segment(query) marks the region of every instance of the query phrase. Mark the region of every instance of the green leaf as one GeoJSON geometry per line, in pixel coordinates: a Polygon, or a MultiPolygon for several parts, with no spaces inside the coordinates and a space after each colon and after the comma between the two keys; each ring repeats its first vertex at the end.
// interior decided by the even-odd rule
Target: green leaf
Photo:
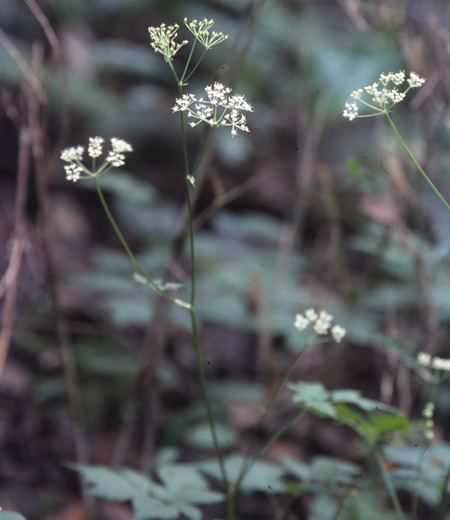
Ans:
{"type": "Polygon", "coordinates": [[[177,508],[171,505],[170,506],[150,497],[143,496],[135,498],[132,502],[134,513],[135,513],[134,520],[144,520],[156,518],[159,519],[174,519],[179,517],[179,512],[177,508]]]}
{"type": "Polygon", "coordinates": [[[396,409],[392,407],[376,401],[366,398],[362,397],[359,392],[351,389],[347,389],[345,390],[336,390],[331,393],[331,397],[333,402],[338,403],[342,403],[351,404],[355,405],[364,410],[368,412],[381,409],[392,412],[396,412],[396,409]]]}
{"type": "Polygon", "coordinates": [[[394,414],[374,414],[371,418],[372,424],[376,427],[379,432],[386,433],[400,432],[407,433],[412,430],[417,429],[417,424],[410,422],[405,414],[401,413],[396,413],[394,414]]]}
{"type": "MultiPolygon", "coordinates": [[[[257,491],[264,492],[286,492],[286,487],[282,479],[286,471],[281,466],[271,463],[263,461],[257,461],[252,467],[245,477],[240,486],[240,490],[245,493],[249,493],[257,491]]],[[[240,473],[245,459],[241,456],[235,455],[226,458],[224,462],[227,476],[230,483],[236,482],[240,473]]],[[[218,480],[222,479],[220,467],[217,461],[209,461],[204,463],[199,463],[199,468],[218,480]]]]}
{"type": "Polygon", "coordinates": [[[160,467],[157,472],[164,485],[154,483],[145,475],[134,470],[126,468],[118,470],[112,470],[103,466],[86,466],[75,464],[68,465],[82,474],[90,486],[89,493],[103,499],[122,502],[131,501],[135,514],[135,520],[144,520],[152,518],[171,519],[176,518],[182,514],[194,520],[200,520],[202,515],[201,510],[191,504],[210,504],[224,501],[224,494],[209,489],[208,483],[195,467],[187,465],[175,464],[160,467]]]}
{"type": "Polygon", "coordinates": [[[323,386],[321,383],[311,383],[302,382],[298,383],[291,383],[287,385],[289,389],[294,390],[293,403],[301,405],[308,410],[322,417],[337,419],[335,408],[331,401],[330,394],[323,386]]]}
{"type": "MultiPolygon", "coordinates": [[[[185,441],[194,446],[204,449],[214,449],[214,444],[210,429],[209,424],[206,422],[188,429],[184,437],[185,441]]],[[[216,423],[215,425],[217,441],[220,448],[230,448],[234,446],[237,440],[237,434],[234,429],[224,424],[216,423]]]]}
{"type": "Polygon", "coordinates": [[[143,494],[140,489],[126,479],[126,473],[120,470],[112,470],[106,467],[101,466],[74,464],[69,464],[68,466],[80,472],[90,486],[89,493],[100,498],[122,502],[131,500],[138,497],[143,494]]]}

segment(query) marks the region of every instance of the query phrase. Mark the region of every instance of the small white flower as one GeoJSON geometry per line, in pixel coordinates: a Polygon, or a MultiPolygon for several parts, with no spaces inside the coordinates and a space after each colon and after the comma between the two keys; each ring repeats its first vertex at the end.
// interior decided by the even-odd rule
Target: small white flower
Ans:
{"type": "Polygon", "coordinates": [[[79,166],[75,163],[70,163],[72,164],[66,165],[64,167],[66,174],[66,179],[70,181],[77,182],[80,178],[82,172],[83,174],[83,168],[79,166]]]}
{"type": "Polygon", "coordinates": [[[346,334],[346,329],[338,325],[334,325],[331,330],[331,333],[334,340],[339,344],[346,334]]]}
{"type": "Polygon", "coordinates": [[[353,99],[359,100],[361,97],[363,93],[363,89],[360,88],[360,89],[353,91],[350,95],[350,97],[355,98],[353,99]]]}
{"type": "Polygon", "coordinates": [[[174,107],[172,108],[173,112],[182,111],[183,111],[187,110],[190,105],[196,101],[195,95],[191,94],[184,94],[182,98],[180,99],[176,99],[176,103],[174,107]]]}
{"type": "Polygon", "coordinates": [[[411,72],[410,75],[409,79],[407,80],[411,88],[416,88],[422,86],[425,82],[426,80],[414,72],[411,72]]]}
{"type": "Polygon", "coordinates": [[[422,366],[429,367],[431,363],[431,357],[428,353],[420,352],[417,356],[417,362],[422,366]]]}
{"type": "Polygon", "coordinates": [[[112,167],[119,167],[124,165],[125,163],[125,155],[112,151],[111,150],[106,158],[106,161],[110,163],[112,167]]]}
{"type": "Polygon", "coordinates": [[[313,322],[317,320],[318,316],[317,312],[312,308],[305,310],[305,317],[311,322],[313,322]]]}
{"type": "Polygon", "coordinates": [[[296,317],[294,325],[295,328],[301,332],[307,328],[310,322],[309,321],[309,320],[300,314],[297,314],[296,317]]]}
{"type": "Polygon", "coordinates": [[[447,371],[448,373],[450,370],[450,359],[443,359],[438,357],[434,357],[432,360],[431,365],[435,370],[447,371]]]}
{"type": "Polygon", "coordinates": [[[346,102],[345,105],[345,109],[343,113],[343,116],[347,118],[351,121],[355,119],[357,117],[358,113],[358,107],[356,103],[350,103],[346,102]]]}
{"type": "Polygon", "coordinates": [[[320,311],[319,316],[314,325],[314,329],[317,334],[320,335],[326,335],[331,325],[331,322],[333,317],[325,311],[320,311]]]}
{"type": "Polygon", "coordinates": [[[71,147],[64,149],[61,153],[61,158],[62,160],[67,162],[80,161],[82,160],[84,151],[84,147],[80,146],[76,146],[78,147],[71,147]]]}
{"type": "Polygon", "coordinates": [[[96,136],[98,137],[90,137],[89,140],[88,155],[93,158],[99,157],[102,153],[102,146],[104,142],[104,138],[96,136]]]}
{"type": "Polygon", "coordinates": [[[123,153],[132,152],[133,150],[132,146],[124,140],[116,138],[111,138],[111,144],[113,151],[119,153],[123,153]]]}

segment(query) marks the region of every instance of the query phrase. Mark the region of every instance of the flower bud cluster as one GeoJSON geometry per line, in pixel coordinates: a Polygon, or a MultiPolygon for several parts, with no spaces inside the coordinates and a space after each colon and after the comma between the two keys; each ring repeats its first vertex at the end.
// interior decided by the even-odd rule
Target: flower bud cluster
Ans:
{"type": "MultiPolygon", "coordinates": [[[[156,53],[160,53],[165,57],[166,61],[171,60],[180,49],[183,46],[189,43],[187,39],[179,43],[176,42],[177,34],[179,28],[178,24],[168,26],[164,23],[157,27],[149,27],[148,29],[152,43],[151,44],[156,53]]],[[[190,23],[185,17],[184,22],[189,31],[193,34],[196,40],[198,41],[208,50],[212,47],[221,43],[227,39],[229,35],[225,35],[221,32],[209,31],[214,24],[213,20],[204,19],[203,21],[194,20],[190,23]]]]}
{"type": "Polygon", "coordinates": [[[294,326],[297,330],[302,331],[306,329],[312,322],[314,331],[319,335],[327,335],[330,331],[334,340],[339,344],[346,334],[346,330],[342,327],[338,325],[331,326],[333,318],[333,316],[322,310],[318,314],[312,307],[304,312],[304,314],[297,314],[295,319],[294,326]]]}
{"type": "Polygon", "coordinates": [[[182,98],[176,100],[175,106],[172,108],[173,112],[188,112],[188,117],[194,119],[189,126],[196,127],[199,123],[204,122],[213,127],[231,127],[231,134],[234,138],[238,130],[249,132],[246,122],[246,116],[240,111],[253,111],[252,107],[245,99],[243,95],[230,95],[233,90],[217,82],[212,85],[205,87],[208,99],[201,98],[197,99],[194,94],[184,94],[182,98]]]}
{"type": "MultiPolygon", "coordinates": [[[[89,171],[82,163],[84,152],[84,146],[68,147],[61,152],[61,159],[69,164],[64,166],[66,174],[66,179],[75,182],[81,178],[88,178],[94,176],[99,173],[103,173],[108,169],[112,167],[121,167],[125,162],[125,153],[133,151],[132,146],[124,140],[116,138],[111,138],[111,149],[101,167],[95,172],[89,171]],[[80,177],[83,173],[88,174],[84,177],[80,177]]],[[[103,152],[104,138],[97,136],[89,138],[88,155],[94,160],[100,156],[103,152]]]]}
{"type": "Polygon", "coordinates": [[[173,57],[183,45],[188,43],[187,39],[180,43],[176,43],[175,40],[177,36],[177,32],[179,28],[178,24],[166,26],[163,22],[159,27],[149,27],[148,30],[152,41],[151,45],[155,52],[160,53],[168,60],[172,59],[173,57]]]}
{"type": "Polygon", "coordinates": [[[437,357],[432,357],[427,353],[420,352],[417,357],[417,360],[420,365],[431,368],[437,370],[450,372],[450,359],[445,359],[437,357]]]}
{"type": "Polygon", "coordinates": [[[365,117],[389,113],[393,106],[401,102],[411,88],[417,88],[421,86],[425,83],[425,79],[414,72],[411,72],[409,77],[406,81],[408,85],[405,91],[399,91],[396,87],[404,84],[406,76],[404,71],[400,71],[395,73],[381,74],[378,81],[362,89],[358,89],[352,92],[350,97],[376,111],[375,112],[364,116],[360,116],[358,113],[359,108],[356,102],[346,102],[343,115],[351,121],[358,117],[365,117]],[[364,91],[372,98],[370,102],[363,100],[364,91]],[[390,83],[394,84],[389,88],[390,83]]]}
{"type": "Polygon", "coordinates": [[[221,32],[212,31],[210,35],[209,29],[214,25],[214,21],[205,19],[198,23],[196,19],[189,23],[185,17],[184,22],[186,26],[189,30],[202,45],[207,49],[209,49],[215,45],[219,44],[228,38],[228,35],[225,35],[221,32]]]}
{"type": "Polygon", "coordinates": [[[433,419],[435,407],[434,403],[428,402],[425,406],[422,415],[425,421],[425,438],[428,440],[432,440],[434,437],[434,421],[433,419]]]}

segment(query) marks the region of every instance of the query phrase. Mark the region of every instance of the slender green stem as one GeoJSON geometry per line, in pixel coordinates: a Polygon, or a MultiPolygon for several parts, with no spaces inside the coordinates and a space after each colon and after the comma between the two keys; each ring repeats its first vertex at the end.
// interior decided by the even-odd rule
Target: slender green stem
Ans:
{"type": "Polygon", "coordinates": [[[308,410],[302,410],[287,423],[277,431],[255,455],[250,460],[249,458],[241,471],[237,479],[233,484],[228,494],[227,501],[228,520],[234,520],[235,516],[234,503],[236,494],[238,492],[243,481],[254,465],[263,454],[287,431],[297,422],[305,416],[308,410]]]}
{"type": "MultiPolygon", "coordinates": [[[[188,157],[183,113],[181,111],[182,142],[184,162],[185,164],[187,200],[188,213],[191,266],[191,281],[190,314],[193,338],[201,385],[204,400],[207,414],[207,418],[213,442],[214,450],[218,459],[223,483],[228,495],[229,486],[225,468],[223,453],[219,445],[211,407],[211,403],[207,386],[206,377],[196,322],[194,307],[195,302],[196,284],[195,251],[193,220],[193,211],[191,195],[191,187],[188,157]]],[[[178,87],[182,96],[182,86],[178,87]]],[[[206,150],[205,146],[201,159],[202,159],[206,150]]],[[[208,138],[207,144],[210,142],[208,138]]]]}
{"type": "MultiPolygon", "coordinates": [[[[187,77],[184,77],[184,74],[182,80],[184,84],[186,84],[185,82],[189,80],[189,79],[193,74],[198,67],[204,56],[207,50],[206,47],[196,64],[191,71],[187,77]]],[[[195,43],[195,41],[193,46],[194,48],[195,43]]],[[[192,54],[192,51],[191,52],[192,54]]]]}
{"type": "Polygon", "coordinates": [[[374,454],[376,460],[380,468],[382,476],[384,481],[390,497],[393,503],[396,515],[401,520],[406,520],[394,485],[391,477],[385,467],[382,459],[377,449],[374,454]]]}
{"type": "MultiPolygon", "coordinates": [[[[262,409],[258,422],[254,430],[255,433],[259,431],[268,412],[279,393],[291,376],[302,356],[311,344],[314,338],[310,338],[305,345],[296,356],[289,369],[280,381],[266,404],[262,409]]],[[[252,441],[249,446],[245,455],[242,467],[237,480],[233,487],[234,499],[234,497],[239,490],[239,486],[247,471],[246,467],[256,442],[256,437],[254,436],[252,441]]],[[[254,456],[258,457],[259,455],[254,456]]]]}
{"type": "Polygon", "coordinates": [[[139,271],[145,278],[155,291],[163,297],[175,304],[189,310],[191,306],[187,303],[169,296],[165,291],[161,290],[141,265],[132,252],[113,217],[105,200],[97,178],[93,177],[99,198],[107,216],[123,247],[139,271]]]}
{"type": "Polygon", "coordinates": [[[437,188],[419,164],[400,135],[397,129],[392,120],[387,112],[385,114],[390,124],[396,135],[406,152],[420,172],[424,178],[428,183],[438,197],[447,209],[450,211],[450,207],[441,194],[437,188]]]}
{"type": "Polygon", "coordinates": [[[196,45],[197,40],[195,38],[194,41],[191,47],[191,48],[188,59],[187,59],[183,73],[179,82],[179,85],[188,85],[185,82],[186,75],[193,55],[194,49],[196,45]]]}
{"type": "Polygon", "coordinates": [[[197,164],[193,170],[192,171],[190,175],[192,179],[198,170],[203,160],[212,137],[215,127],[216,126],[212,126],[210,130],[203,149],[197,164]]]}
{"type": "Polygon", "coordinates": [[[284,376],[280,381],[268,402],[263,408],[261,414],[260,420],[257,427],[260,427],[262,422],[279,393],[283,387],[290,378],[301,358],[312,343],[308,341],[306,345],[299,351],[289,369],[284,376]]]}

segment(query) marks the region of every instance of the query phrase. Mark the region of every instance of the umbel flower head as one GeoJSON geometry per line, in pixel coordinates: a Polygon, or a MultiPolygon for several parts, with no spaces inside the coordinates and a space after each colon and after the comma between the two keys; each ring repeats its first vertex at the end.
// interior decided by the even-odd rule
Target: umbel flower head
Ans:
{"type": "Polygon", "coordinates": [[[355,102],[346,102],[343,115],[351,121],[360,117],[370,117],[383,114],[387,114],[394,106],[403,100],[410,89],[420,87],[425,83],[425,79],[414,72],[411,72],[407,80],[404,71],[400,71],[396,73],[381,74],[378,81],[370,85],[352,92],[350,96],[355,102]],[[375,111],[365,115],[359,115],[359,108],[357,102],[361,103],[366,106],[375,111]],[[406,84],[409,86],[404,90],[399,92],[398,86],[406,84]],[[370,102],[363,99],[364,94],[368,94],[370,98],[370,102]]]}
{"type": "MultiPolygon", "coordinates": [[[[122,139],[115,138],[111,138],[111,149],[103,163],[96,171],[90,171],[82,163],[84,152],[84,146],[79,146],[66,148],[61,153],[61,159],[69,164],[64,166],[67,180],[76,181],[83,178],[95,177],[106,172],[113,167],[119,167],[125,165],[125,154],[133,150],[131,145],[122,139]],[[84,177],[80,176],[84,173],[86,174],[84,177]]],[[[88,155],[92,158],[95,168],[95,161],[103,152],[103,147],[104,139],[98,136],[89,138],[88,155]]]]}
{"type": "MultiPolygon", "coordinates": [[[[182,46],[188,44],[188,40],[185,40],[180,43],[176,43],[177,33],[179,28],[179,24],[170,25],[162,24],[158,27],[149,27],[148,30],[152,41],[151,45],[157,53],[161,53],[167,61],[172,59],[182,46]]],[[[205,19],[199,22],[196,19],[189,23],[186,17],[184,22],[189,31],[194,35],[195,39],[201,43],[207,50],[227,39],[229,35],[225,35],[221,32],[209,31],[214,24],[214,21],[205,19]]]]}
{"type": "Polygon", "coordinates": [[[346,334],[346,330],[342,327],[338,325],[331,326],[332,324],[333,316],[322,310],[318,314],[312,307],[304,312],[304,314],[297,314],[295,319],[294,326],[300,332],[308,328],[310,324],[314,324],[313,329],[317,335],[327,335],[330,331],[334,340],[339,344],[346,334]]]}
{"type": "Polygon", "coordinates": [[[177,36],[177,32],[179,28],[178,24],[166,26],[164,23],[158,27],[149,27],[148,30],[152,41],[151,45],[155,51],[160,53],[164,56],[166,60],[171,60],[181,47],[187,44],[188,40],[185,40],[180,43],[176,43],[175,40],[177,36]]]}
{"type": "Polygon", "coordinates": [[[225,35],[221,32],[212,31],[212,33],[209,32],[209,29],[214,25],[214,21],[205,19],[203,21],[197,22],[197,20],[193,20],[192,22],[188,23],[187,17],[186,19],[185,17],[184,22],[186,26],[189,30],[202,45],[207,49],[209,49],[215,45],[219,44],[228,38],[228,35],[225,35]]]}
{"type": "Polygon", "coordinates": [[[234,138],[238,130],[249,132],[246,121],[246,116],[240,111],[253,111],[252,107],[245,99],[243,95],[230,95],[233,89],[226,87],[220,83],[216,83],[206,87],[207,99],[201,98],[197,99],[194,94],[184,94],[182,98],[176,100],[175,106],[172,108],[173,112],[188,112],[188,117],[195,120],[190,122],[190,126],[195,127],[203,121],[211,126],[226,127],[231,127],[231,134],[234,138]]]}

